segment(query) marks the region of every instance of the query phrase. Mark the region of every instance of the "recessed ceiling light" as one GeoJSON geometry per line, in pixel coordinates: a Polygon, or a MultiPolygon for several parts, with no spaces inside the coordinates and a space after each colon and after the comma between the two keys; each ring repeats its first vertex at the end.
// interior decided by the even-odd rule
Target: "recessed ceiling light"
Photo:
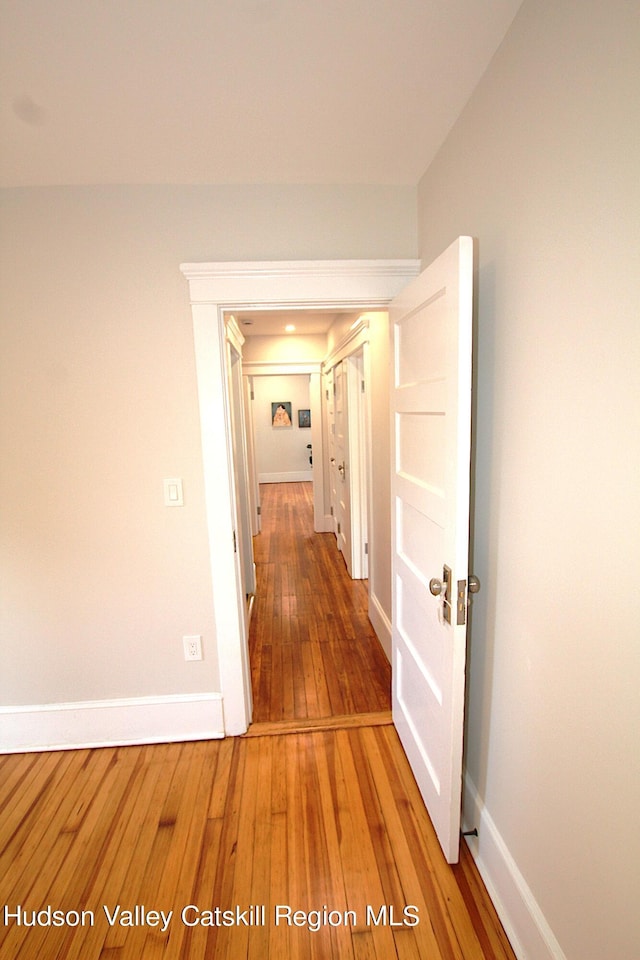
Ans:
{"type": "Polygon", "coordinates": [[[285,331],[290,333],[295,331],[296,328],[294,324],[287,324],[285,327],[285,331]]]}

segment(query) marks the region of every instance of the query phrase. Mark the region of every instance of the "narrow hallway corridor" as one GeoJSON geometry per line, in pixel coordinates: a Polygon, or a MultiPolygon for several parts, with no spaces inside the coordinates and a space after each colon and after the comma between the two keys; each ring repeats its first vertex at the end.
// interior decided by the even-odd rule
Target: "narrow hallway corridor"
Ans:
{"type": "Polygon", "coordinates": [[[254,704],[253,723],[315,719],[390,711],[391,668],[367,615],[367,581],[351,581],[333,535],[313,532],[312,484],[308,482],[265,484],[261,486],[262,532],[253,540],[257,573],[257,592],[251,620],[249,642],[254,704]]]}

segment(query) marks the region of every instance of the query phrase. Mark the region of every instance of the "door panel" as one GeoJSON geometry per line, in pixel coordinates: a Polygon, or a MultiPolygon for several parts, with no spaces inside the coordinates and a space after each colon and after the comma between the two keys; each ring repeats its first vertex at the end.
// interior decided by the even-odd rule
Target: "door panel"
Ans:
{"type": "Polygon", "coordinates": [[[466,636],[466,622],[466,592],[468,568],[473,267],[473,240],[462,236],[391,303],[390,316],[393,348],[392,417],[392,570],[393,718],[448,862],[458,860],[461,798],[466,636]],[[429,588],[432,577],[442,581],[445,566],[451,570],[447,604],[443,593],[435,597],[429,588]],[[458,618],[458,585],[462,593],[458,618]]]}

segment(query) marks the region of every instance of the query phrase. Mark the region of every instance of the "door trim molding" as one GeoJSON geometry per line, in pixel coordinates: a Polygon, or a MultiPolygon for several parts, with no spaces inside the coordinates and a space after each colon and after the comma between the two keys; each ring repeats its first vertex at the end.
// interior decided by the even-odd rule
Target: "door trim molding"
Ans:
{"type": "Polygon", "coordinates": [[[366,314],[359,318],[353,327],[342,339],[328,356],[324,360],[322,366],[327,370],[335,366],[340,362],[358,351],[369,338],[370,317],[366,314]]]}
{"type": "Polygon", "coordinates": [[[243,622],[243,600],[240,596],[233,545],[233,462],[229,438],[229,413],[224,351],[224,313],[233,310],[269,308],[298,309],[336,307],[364,309],[384,308],[420,270],[420,260],[330,260],[326,261],[272,261],[185,263],[179,268],[188,282],[193,323],[211,576],[217,651],[224,706],[225,734],[238,736],[247,730],[250,720],[250,704],[246,695],[246,639],[243,622]]]}
{"type": "Polygon", "coordinates": [[[321,361],[310,362],[264,361],[249,361],[243,360],[243,373],[250,376],[270,376],[308,374],[317,373],[321,372],[321,361]]]}

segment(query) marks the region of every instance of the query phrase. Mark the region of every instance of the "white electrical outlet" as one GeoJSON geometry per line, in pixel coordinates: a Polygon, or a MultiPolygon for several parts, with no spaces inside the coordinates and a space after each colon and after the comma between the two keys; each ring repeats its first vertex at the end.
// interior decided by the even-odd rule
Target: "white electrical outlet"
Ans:
{"type": "Polygon", "coordinates": [[[196,636],[183,636],[184,657],[186,661],[197,661],[202,660],[202,637],[198,635],[196,636]]]}

